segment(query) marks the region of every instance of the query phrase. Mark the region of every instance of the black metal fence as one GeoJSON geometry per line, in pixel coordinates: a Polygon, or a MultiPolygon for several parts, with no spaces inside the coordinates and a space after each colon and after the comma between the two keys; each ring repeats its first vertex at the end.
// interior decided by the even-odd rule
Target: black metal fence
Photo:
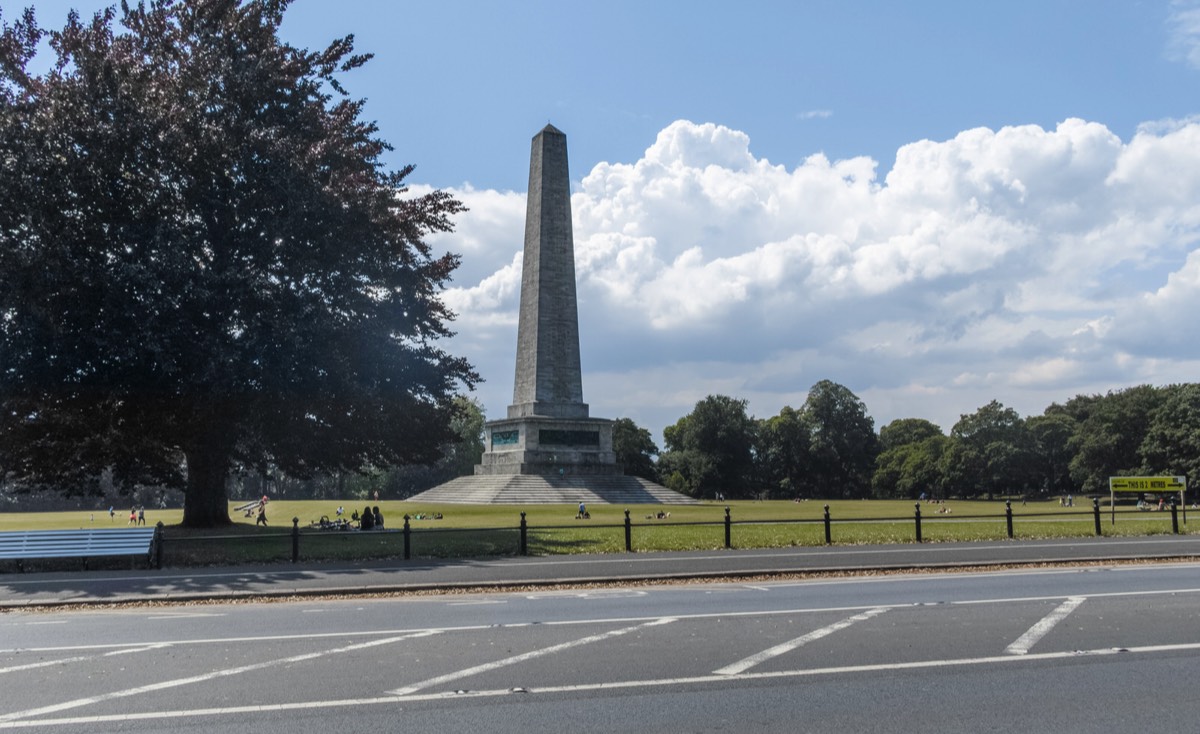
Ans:
{"type": "MultiPolygon", "coordinates": [[[[173,537],[160,525],[154,556],[157,567],[162,568],[165,554],[190,564],[223,563],[344,559],[438,557],[472,557],[502,555],[530,555],[531,535],[579,534],[580,524],[530,526],[523,511],[517,526],[485,528],[413,528],[407,514],[401,529],[359,531],[348,526],[330,530],[301,528],[297,517],[289,531],[244,535],[190,536],[173,537]]],[[[1070,512],[1023,512],[1015,517],[1011,502],[1006,502],[1003,514],[964,515],[922,514],[922,503],[915,503],[912,516],[834,518],[826,504],[821,518],[809,519],[734,520],[730,507],[725,507],[723,519],[712,521],[675,521],[647,515],[647,522],[635,522],[625,509],[623,524],[587,524],[586,533],[591,536],[616,535],[617,543],[609,543],[609,548],[633,552],[635,535],[661,533],[665,528],[712,527],[726,549],[735,547],[735,527],[794,526],[816,530],[816,538],[829,545],[839,541],[834,530],[840,525],[888,524],[896,527],[911,526],[910,541],[925,542],[929,525],[944,522],[966,522],[1001,525],[1007,538],[1015,538],[1017,521],[1090,519],[1096,536],[1104,535],[1104,517],[1098,499],[1092,499],[1092,507],[1070,512]]],[[[1186,508],[1169,505],[1171,533],[1179,534],[1181,521],[1186,525],[1186,508]]],[[[1115,524],[1117,514],[1148,518],[1144,512],[1113,509],[1110,521],[1115,524]]],[[[571,552],[569,547],[546,548],[546,543],[540,544],[544,552],[571,552]]],[[[845,542],[861,541],[861,537],[841,539],[845,542]]]]}

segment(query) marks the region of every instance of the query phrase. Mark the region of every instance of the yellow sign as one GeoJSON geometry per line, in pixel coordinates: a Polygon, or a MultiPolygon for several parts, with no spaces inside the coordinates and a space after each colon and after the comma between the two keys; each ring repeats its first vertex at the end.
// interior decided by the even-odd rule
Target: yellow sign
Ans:
{"type": "Polygon", "coordinates": [[[1182,491],[1186,489],[1186,477],[1180,476],[1162,476],[1158,477],[1109,477],[1110,492],[1171,492],[1182,491]]]}

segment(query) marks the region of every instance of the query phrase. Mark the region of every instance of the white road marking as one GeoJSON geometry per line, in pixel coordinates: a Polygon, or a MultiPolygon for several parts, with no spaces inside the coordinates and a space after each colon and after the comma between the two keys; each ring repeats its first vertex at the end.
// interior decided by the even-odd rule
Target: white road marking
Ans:
{"type": "Polygon", "coordinates": [[[1085,601],[1087,597],[1070,597],[1049,614],[1035,624],[1020,637],[1006,648],[1005,652],[1012,655],[1026,655],[1032,647],[1085,601]]]}
{"type": "Polygon", "coordinates": [[[813,641],[820,639],[850,626],[859,621],[864,621],[888,611],[889,607],[877,607],[863,612],[781,644],[777,645],[737,662],[714,671],[714,675],[735,675],[740,674],[770,659],[787,653],[813,641]]]}
{"type": "MultiPolygon", "coordinates": [[[[257,636],[161,640],[156,644],[181,645],[232,644],[262,642],[285,642],[296,639],[346,638],[346,632],[312,632],[301,634],[261,634],[257,636]]],[[[697,614],[673,614],[672,619],[691,620],[735,618],[837,612],[863,612],[877,607],[856,606],[852,607],[796,607],[785,609],[769,609],[752,612],[709,612],[697,614]]],[[[396,630],[365,630],[354,632],[360,636],[391,636],[431,631],[444,632],[466,632],[501,627],[528,626],[528,622],[515,624],[495,625],[470,625],[411,628],[396,630]]],[[[9,655],[19,652],[63,652],[75,650],[107,650],[133,648],[141,648],[147,643],[98,643],[82,645],[51,645],[38,648],[0,648],[0,654],[9,655]]],[[[539,622],[546,626],[562,626],[616,624],[633,624],[657,619],[661,616],[609,616],[605,618],[552,620],[539,622]]],[[[1200,594],[1200,588],[1112,591],[1086,595],[1090,599],[1163,595],[1200,594]]],[[[1063,596],[1012,596],[948,602],[965,606],[972,604],[1000,604],[1016,602],[1049,601],[1062,600],[1063,596]]],[[[888,604],[888,608],[896,609],[924,606],[918,603],[888,604]]]]}
{"type": "Polygon", "coordinates": [[[732,681],[810,677],[863,672],[884,672],[964,666],[1016,663],[1084,657],[1096,657],[1120,654],[1147,654],[1186,651],[1200,651],[1200,642],[1127,648],[1120,650],[1110,648],[1010,656],[953,659],[738,674],[734,676],[714,675],[658,679],[613,681],[584,684],[544,687],[523,686],[521,693],[514,693],[513,688],[471,691],[463,693],[449,692],[386,696],[373,698],[291,702],[287,703],[144,712],[25,721],[0,721],[0,730],[9,729],[170,719],[187,716],[192,717],[234,715],[351,707],[367,705],[391,705],[422,701],[565,693],[689,685],[712,683],[724,685],[732,681]]]}
{"type": "MultiPolygon", "coordinates": [[[[1171,595],[1200,593],[1200,588],[1180,588],[1176,589],[1144,590],[1131,591],[1090,593],[1084,598],[1088,599],[1111,598],[1119,598],[1133,596],[1171,595]]],[[[951,603],[957,605],[990,604],[1038,601],[1049,601],[1065,598],[1061,595],[1045,596],[1013,597],[956,601],[951,603]]]]}
{"type": "Polygon", "coordinates": [[[626,598],[647,596],[648,591],[633,589],[611,589],[609,590],[585,591],[556,591],[528,594],[524,598],[530,600],[557,600],[566,598],[595,599],[626,598]]]}
{"type": "MultiPolygon", "coordinates": [[[[179,645],[233,644],[255,642],[266,642],[300,640],[312,640],[328,638],[345,639],[349,633],[344,630],[339,632],[253,636],[218,638],[183,639],[156,642],[155,645],[179,645]]],[[[447,631],[472,631],[492,628],[496,625],[483,624],[454,627],[353,631],[354,636],[393,636],[397,635],[420,636],[447,631]]],[[[88,650],[138,648],[146,646],[145,642],[137,643],[100,643],[88,645],[79,645],[0,649],[0,654],[8,654],[22,652],[59,652],[75,650],[88,650]]]]}
{"type": "MultiPolygon", "coordinates": [[[[670,615],[675,620],[699,620],[715,618],[748,617],[760,617],[835,612],[859,612],[879,607],[875,606],[860,606],[810,607],[740,612],[722,612],[670,615]]],[[[160,644],[181,645],[226,644],[332,638],[345,639],[346,632],[314,633],[303,634],[251,636],[215,638],[164,640],[160,644]]],[[[22,652],[58,652],[139,647],[147,643],[101,643],[86,645],[0,648],[0,655],[22,652]]],[[[597,618],[541,621],[543,626],[565,626],[603,624],[627,624],[656,620],[661,616],[630,616],[597,618]]],[[[438,628],[364,630],[353,633],[359,636],[410,634],[432,630],[440,632],[469,631],[496,628],[493,624],[436,627],[438,628]]],[[[1194,594],[1200,593],[1200,588],[1178,588],[1171,589],[1092,593],[1085,598],[1092,599],[1138,596],[1194,594]]],[[[955,605],[985,605],[1037,601],[1056,601],[1065,598],[1060,595],[1050,596],[1026,596],[954,601],[949,603],[955,605]]],[[[921,606],[921,602],[887,605],[893,609],[921,606]]],[[[513,623],[499,626],[508,628],[524,625],[513,623]]]]}
{"type": "Polygon", "coordinates": [[[675,622],[675,618],[668,617],[637,625],[586,637],[516,655],[500,660],[475,666],[432,678],[389,692],[390,695],[404,696],[429,687],[456,680],[563,651],[572,648],[608,639],[651,627],[675,622]]]}
{"type": "Polygon", "coordinates": [[[98,656],[88,655],[45,661],[14,666],[4,668],[0,668],[0,674],[53,666],[90,660],[96,657],[106,657],[147,651],[167,647],[167,644],[155,644],[134,648],[122,649],[104,653],[98,656]]]}
{"type": "Polygon", "coordinates": [[[392,643],[408,639],[433,635],[436,631],[391,637],[324,651],[309,653],[232,668],[213,671],[204,674],[160,682],[128,689],[72,700],[57,704],[0,715],[0,723],[68,710],[101,702],[193,684],[276,666],[311,660],[330,655],[353,651],[392,643]]]}

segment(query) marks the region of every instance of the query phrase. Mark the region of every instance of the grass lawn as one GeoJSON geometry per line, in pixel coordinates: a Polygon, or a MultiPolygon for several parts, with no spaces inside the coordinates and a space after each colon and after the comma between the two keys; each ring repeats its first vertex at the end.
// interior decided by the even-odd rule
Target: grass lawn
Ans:
{"type": "MultiPolygon", "coordinates": [[[[403,516],[410,515],[412,557],[471,557],[517,554],[521,512],[527,516],[529,553],[537,555],[572,553],[625,552],[624,511],[629,510],[633,551],[723,549],[725,506],[731,508],[733,548],[821,545],[824,541],[823,510],[829,504],[834,544],[906,543],[915,541],[914,502],[901,500],[767,501],[736,501],[688,506],[634,505],[589,505],[590,520],[575,520],[575,505],[427,505],[398,501],[378,501],[389,532],[323,531],[309,527],[323,516],[335,518],[338,501],[279,501],[268,504],[268,528],[255,527],[255,517],[232,512],[233,526],[216,530],[190,530],[178,527],[182,510],[146,510],[147,525],[162,522],[166,527],[165,563],[171,566],[290,561],[292,517],[298,519],[302,560],[357,560],[403,557],[403,516]],[[441,512],[442,519],[415,519],[441,512]],[[655,518],[658,511],[670,512],[669,518],[655,518]]],[[[995,540],[1007,538],[1003,502],[950,501],[945,505],[921,504],[922,532],[925,542],[995,540]]],[[[1065,509],[1055,501],[1013,505],[1015,538],[1085,537],[1095,535],[1090,501],[1065,509]]],[[[0,530],[58,529],[122,527],[128,524],[128,509],[110,519],[106,510],[0,514],[0,530]]],[[[1171,533],[1170,513],[1119,508],[1114,525],[1106,508],[1102,512],[1102,534],[1126,536],[1171,533]]],[[[1180,533],[1200,532],[1200,511],[1192,510],[1189,525],[1180,513],[1180,533]]],[[[346,517],[363,507],[344,501],[346,517]]]]}

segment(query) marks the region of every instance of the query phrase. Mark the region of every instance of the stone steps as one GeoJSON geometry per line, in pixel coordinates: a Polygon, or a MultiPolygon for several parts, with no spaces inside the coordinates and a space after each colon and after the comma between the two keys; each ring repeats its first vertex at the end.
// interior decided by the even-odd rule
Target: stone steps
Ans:
{"type": "Polygon", "coordinates": [[[699,504],[694,499],[638,477],[626,476],[578,476],[559,477],[544,475],[475,475],[458,478],[410,498],[409,502],[437,504],[577,504],[581,502],[589,504],[699,504]]]}

